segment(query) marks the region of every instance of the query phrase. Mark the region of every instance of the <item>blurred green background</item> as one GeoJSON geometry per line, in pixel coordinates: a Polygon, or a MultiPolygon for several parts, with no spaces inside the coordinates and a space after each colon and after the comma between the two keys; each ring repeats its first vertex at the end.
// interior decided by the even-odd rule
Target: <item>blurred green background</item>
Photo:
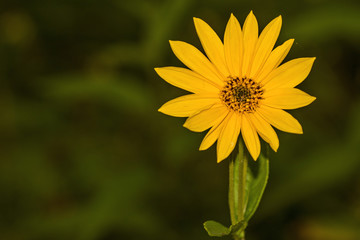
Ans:
{"type": "Polygon", "coordinates": [[[154,67],[169,66],[183,66],[171,52],[168,40],[182,40],[201,47],[192,22],[193,15],[207,21],[222,37],[230,13],[234,13],[242,24],[249,11],[253,9],[261,29],[280,13],[283,17],[283,27],[277,45],[292,37],[296,41],[286,60],[299,57],[317,56],[313,70],[300,88],[318,99],[308,107],[290,112],[302,123],[304,135],[296,135],[279,132],[280,146],[278,153],[271,153],[270,180],[259,208],[247,229],[248,240],[360,240],[360,4],[356,1],[301,0],[297,1],[274,0],[270,1],[191,0],[102,0],[52,0],[46,1],[2,0],[0,6],[0,239],[8,240],[77,239],[81,240],[146,239],[153,240],[210,239],[202,228],[203,221],[214,219],[226,225],[230,223],[227,202],[228,161],[217,164],[215,148],[199,153],[198,148],[205,133],[192,133],[181,126],[185,119],[162,115],[156,111],[164,102],[186,93],[168,84],[155,74],[154,67]]]}

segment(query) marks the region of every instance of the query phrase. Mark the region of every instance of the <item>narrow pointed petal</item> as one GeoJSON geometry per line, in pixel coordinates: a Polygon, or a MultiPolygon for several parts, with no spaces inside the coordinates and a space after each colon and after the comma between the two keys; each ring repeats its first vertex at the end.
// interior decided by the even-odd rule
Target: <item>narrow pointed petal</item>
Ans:
{"type": "Polygon", "coordinates": [[[232,13],[227,24],[224,36],[224,45],[226,62],[228,66],[231,75],[235,77],[240,77],[241,75],[241,68],[243,53],[243,40],[241,28],[239,23],[235,16],[232,13]]]}
{"type": "Polygon", "coordinates": [[[298,89],[294,88],[277,88],[272,90],[264,92],[263,97],[264,98],[263,103],[268,106],[270,107],[284,109],[294,109],[306,106],[313,102],[316,98],[298,89]]]}
{"type": "Polygon", "coordinates": [[[215,83],[221,87],[224,83],[223,81],[224,77],[220,74],[213,64],[195,47],[187,43],[180,41],[170,41],[171,48],[178,59],[182,62],[188,67],[197,73],[210,80],[215,83]]]}
{"type": "Polygon", "coordinates": [[[195,93],[218,92],[219,88],[217,85],[198,74],[190,70],[185,68],[175,67],[163,67],[161,68],[155,68],[156,73],[167,82],[179,88],[195,93]]]}
{"type": "Polygon", "coordinates": [[[253,77],[258,80],[256,81],[260,83],[263,79],[269,75],[271,71],[278,67],[287,55],[293,45],[294,39],[289,39],[281,45],[274,49],[269,56],[261,70],[253,77]]]}
{"type": "Polygon", "coordinates": [[[218,36],[215,32],[207,23],[202,20],[198,18],[194,18],[194,22],[197,33],[202,45],[205,52],[208,57],[224,77],[226,77],[230,74],[226,65],[224,51],[224,47],[222,42],[218,36]]]}
{"type": "Polygon", "coordinates": [[[220,103],[220,100],[216,94],[188,94],[190,95],[185,95],[174,99],[169,101],[162,106],[158,111],[171,116],[180,117],[187,117],[192,115],[202,109],[206,107],[210,108],[213,104],[220,103]]]}
{"type": "Polygon", "coordinates": [[[228,115],[227,120],[227,121],[224,125],[220,134],[217,144],[217,160],[218,164],[220,162],[229,156],[229,155],[233,150],[237,142],[238,137],[240,132],[241,124],[241,115],[233,112],[228,115]]]}
{"type": "Polygon", "coordinates": [[[249,118],[253,125],[256,130],[263,139],[270,144],[271,148],[276,152],[279,146],[279,140],[277,135],[275,131],[268,122],[265,121],[259,114],[255,112],[256,113],[250,114],[248,114],[249,118]]]}
{"type": "Polygon", "coordinates": [[[282,23],[282,20],[281,15],[270,22],[265,28],[260,35],[256,45],[254,59],[251,65],[250,78],[253,78],[256,74],[263,66],[265,62],[268,58],[278,38],[280,31],[282,23]]]}
{"type": "Polygon", "coordinates": [[[290,133],[301,134],[303,133],[302,128],[299,122],[291,115],[283,110],[269,107],[263,105],[257,109],[257,112],[269,123],[278,129],[282,131],[288,132],[290,133]]]}
{"type": "Polygon", "coordinates": [[[224,120],[228,118],[225,117],[219,124],[213,126],[206,135],[203,140],[199,148],[200,151],[205,150],[212,146],[219,137],[220,134],[222,129],[225,124],[225,122],[227,123],[227,121],[224,120]]]}
{"type": "Polygon", "coordinates": [[[256,19],[252,11],[251,11],[249,15],[247,17],[244,23],[243,32],[244,54],[242,68],[242,75],[245,76],[249,76],[251,63],[252,63],[253,58],[256,44],[258,40],[258,24],[256,19]]]}
{"type": "Polygon", "coordinates": [[[306,79],[311,69],[314,62],[315,58],[299,58],[287,62],[276,69],[269,74],[269,76],[264,79],[261,83],[265,85],[266,89],[283,88],[291,88],[296,86],[306,79]]]}
{"type": "Polygon", "coordinates": [[[246,146],[250,154],[253,158],[256,161],[260,153],[260,141],[257,133],[251,122],[249,120],[247,115],[244,115],[242,119],[242,121],[241,132],[246,146]]]}
{"type": "Polygon", "coordinates": [[[221,102],[210,107],[200,111],[189,117],[186,121],[183,126],[194,132],[200,132],[204,131],[218,123],[224,119],[228,112],[228,110],[221,102]]]}

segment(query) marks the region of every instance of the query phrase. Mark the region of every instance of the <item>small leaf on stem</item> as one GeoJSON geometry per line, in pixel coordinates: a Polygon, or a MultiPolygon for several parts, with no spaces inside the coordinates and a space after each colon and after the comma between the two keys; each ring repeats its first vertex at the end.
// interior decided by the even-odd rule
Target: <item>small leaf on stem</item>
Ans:
{"type": "MultiPolygon", "coordinates": [[[[246,207],[244,218],[245,222],[248,222],[255,212],[259,204],[266,186],[268,180],[269,168],[269,160],[268,156],[267,151],[263,151],[259,157],[258,161],[254,162],[255,161],[249,161],[246,182],[246,193],[245,198],[247,202],[246,207]]],[[[268,146],[267,145],[266,150],[267,150],[268,146]]]]}
{"type": "Polygon", "coordinates": [[[231,232],[231,228],[228,228],[219,223],[215,221],[209,220],[211,221],[207,221],[204,223],[204,227],[207,232],[209,236],[220,237],[229,235],[231,232]]]}

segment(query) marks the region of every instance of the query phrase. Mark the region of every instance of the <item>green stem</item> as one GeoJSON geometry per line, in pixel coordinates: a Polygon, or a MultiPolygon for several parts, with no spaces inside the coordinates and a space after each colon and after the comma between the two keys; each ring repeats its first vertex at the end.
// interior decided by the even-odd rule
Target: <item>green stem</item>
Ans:
{"type": "MultiPolygon", "coordinates": [[[[243,140],[240,137],[239,142],[237,149],[234,150],[230,160],[229,171],[229,204],[230,210],[231,220],[232,226],[244,220],[244,215],[246,203],[245,200],[245,195],[246,187],[245,189],[248,163],[248,157],[243,140]]],[[[234,240],[245,240],[245,234],[242,229],[233,234],[234,240]]]]}

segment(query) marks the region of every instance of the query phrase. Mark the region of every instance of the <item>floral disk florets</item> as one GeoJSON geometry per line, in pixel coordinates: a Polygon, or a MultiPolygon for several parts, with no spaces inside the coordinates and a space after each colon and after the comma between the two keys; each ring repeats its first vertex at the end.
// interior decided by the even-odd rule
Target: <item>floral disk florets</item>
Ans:
{"type": "Polygon", "coordinates": [[[263,94],[263,90],[260,85],[251,79],[245,77],[241,78],[236,77],[236,78],[229,77],[229,79],[226,83],[224,87],[220,92],[220,98],[227,107],[231,110],[241,113],[245,112],[250,113],[255,111],[258,106],[263,94]]]}

